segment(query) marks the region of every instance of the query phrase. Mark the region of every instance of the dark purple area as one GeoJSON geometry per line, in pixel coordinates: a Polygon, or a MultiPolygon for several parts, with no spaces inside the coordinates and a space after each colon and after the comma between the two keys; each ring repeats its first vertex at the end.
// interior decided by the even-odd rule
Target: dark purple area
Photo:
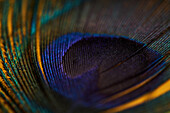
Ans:
{"type": "MultiPolygon", "coordinates": [[[[74,34],[69,34],[59,38],[50,46],[53,49],[47,49],[45,52],[45,56],[49,56],[52,58],[47,58],[44,61],[49,68],[45,71],[50,87],[59,93],[63,95],[76,101],[82,101],[88,105],[93,104],[97,105],[97,101],[124,90],[137,84],[143,81],[152,76],[161,68],[163,64],[158,65],[156,69],[154,66],[159,60],[162,56],[156,52],[148,48],[140,49],[145,45],[138,42],[127,38],[114,36],[104,35],[92,35],[78,34],[74,34]],[[56,59],[56,62],[51,62],[51,59],[56,59]],[[52,63],[48,66],[49,62],[52,63]],[[53,68],[50,68],[51,64],[53,68]],[[132,56],[135,52],[136,54],[132,56]],[[141,49],[141,51],[137,50],[141,49]]],[[[126,101],[131,98],[138,96],[144,92],[151,90],[146,87],[133,94],[133,91],[128,98],[124,97],[120,98],[111,104],[113,106],[121,103],[126,101]]]]}

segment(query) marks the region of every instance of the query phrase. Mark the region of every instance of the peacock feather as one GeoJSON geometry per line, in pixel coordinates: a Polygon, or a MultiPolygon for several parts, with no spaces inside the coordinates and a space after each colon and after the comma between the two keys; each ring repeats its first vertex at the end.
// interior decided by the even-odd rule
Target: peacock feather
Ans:
{"type": "Polygon", "coordinates": [[[170,30],[169,26],[170,10],[170,0],[0,0],[0,113],[78,113],[113,113],[117,112],[124,113],[170,113],[170,64],[169,60],[170,50],[170,30]]]}

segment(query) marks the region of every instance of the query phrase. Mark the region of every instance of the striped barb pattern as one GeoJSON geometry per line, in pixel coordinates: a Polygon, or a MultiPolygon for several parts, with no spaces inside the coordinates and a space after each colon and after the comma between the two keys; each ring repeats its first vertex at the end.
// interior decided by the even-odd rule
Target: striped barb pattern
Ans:
{"type": "Polygon", "coordinates": [[[170,50],[170,24],[169,20],[170,16],[170,0],[0,0],[0,113],[117,113],[170,113],[170,50]]]}

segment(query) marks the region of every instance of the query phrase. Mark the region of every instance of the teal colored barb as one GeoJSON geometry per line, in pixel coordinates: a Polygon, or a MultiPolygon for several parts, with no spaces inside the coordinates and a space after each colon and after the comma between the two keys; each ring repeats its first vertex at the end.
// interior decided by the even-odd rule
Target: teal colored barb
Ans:
{"type": "MultiPolygon", "coordinates": [[[[53,15],[51,15],[48,13],[44,14],[41,19],[41,25],[44,24],[45,24],[49,21],[53,19],[58,17],[59,16],[69,11],[73,8],[81,4],[84,0],[77,0],[73,1],[66,1],[66,2],[62,9],[59,9],[55,10],[53,15]]],[[[34,34],[36,31],[36,18],[35,18],[32,24],[31,34],[34,34]]]]}

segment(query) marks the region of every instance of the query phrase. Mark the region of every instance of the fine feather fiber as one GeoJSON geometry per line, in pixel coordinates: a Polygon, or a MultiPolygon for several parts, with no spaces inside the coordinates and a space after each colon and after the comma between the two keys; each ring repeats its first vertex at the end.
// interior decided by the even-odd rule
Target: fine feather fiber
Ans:
{"type": "Polygon", "coordinates": [[[0,113],[118,113],[170,113],[170,64],[169,60],[170,50],[170,30],[169,26],[170,10],[170,0],[0,0],[0,113]]]}

